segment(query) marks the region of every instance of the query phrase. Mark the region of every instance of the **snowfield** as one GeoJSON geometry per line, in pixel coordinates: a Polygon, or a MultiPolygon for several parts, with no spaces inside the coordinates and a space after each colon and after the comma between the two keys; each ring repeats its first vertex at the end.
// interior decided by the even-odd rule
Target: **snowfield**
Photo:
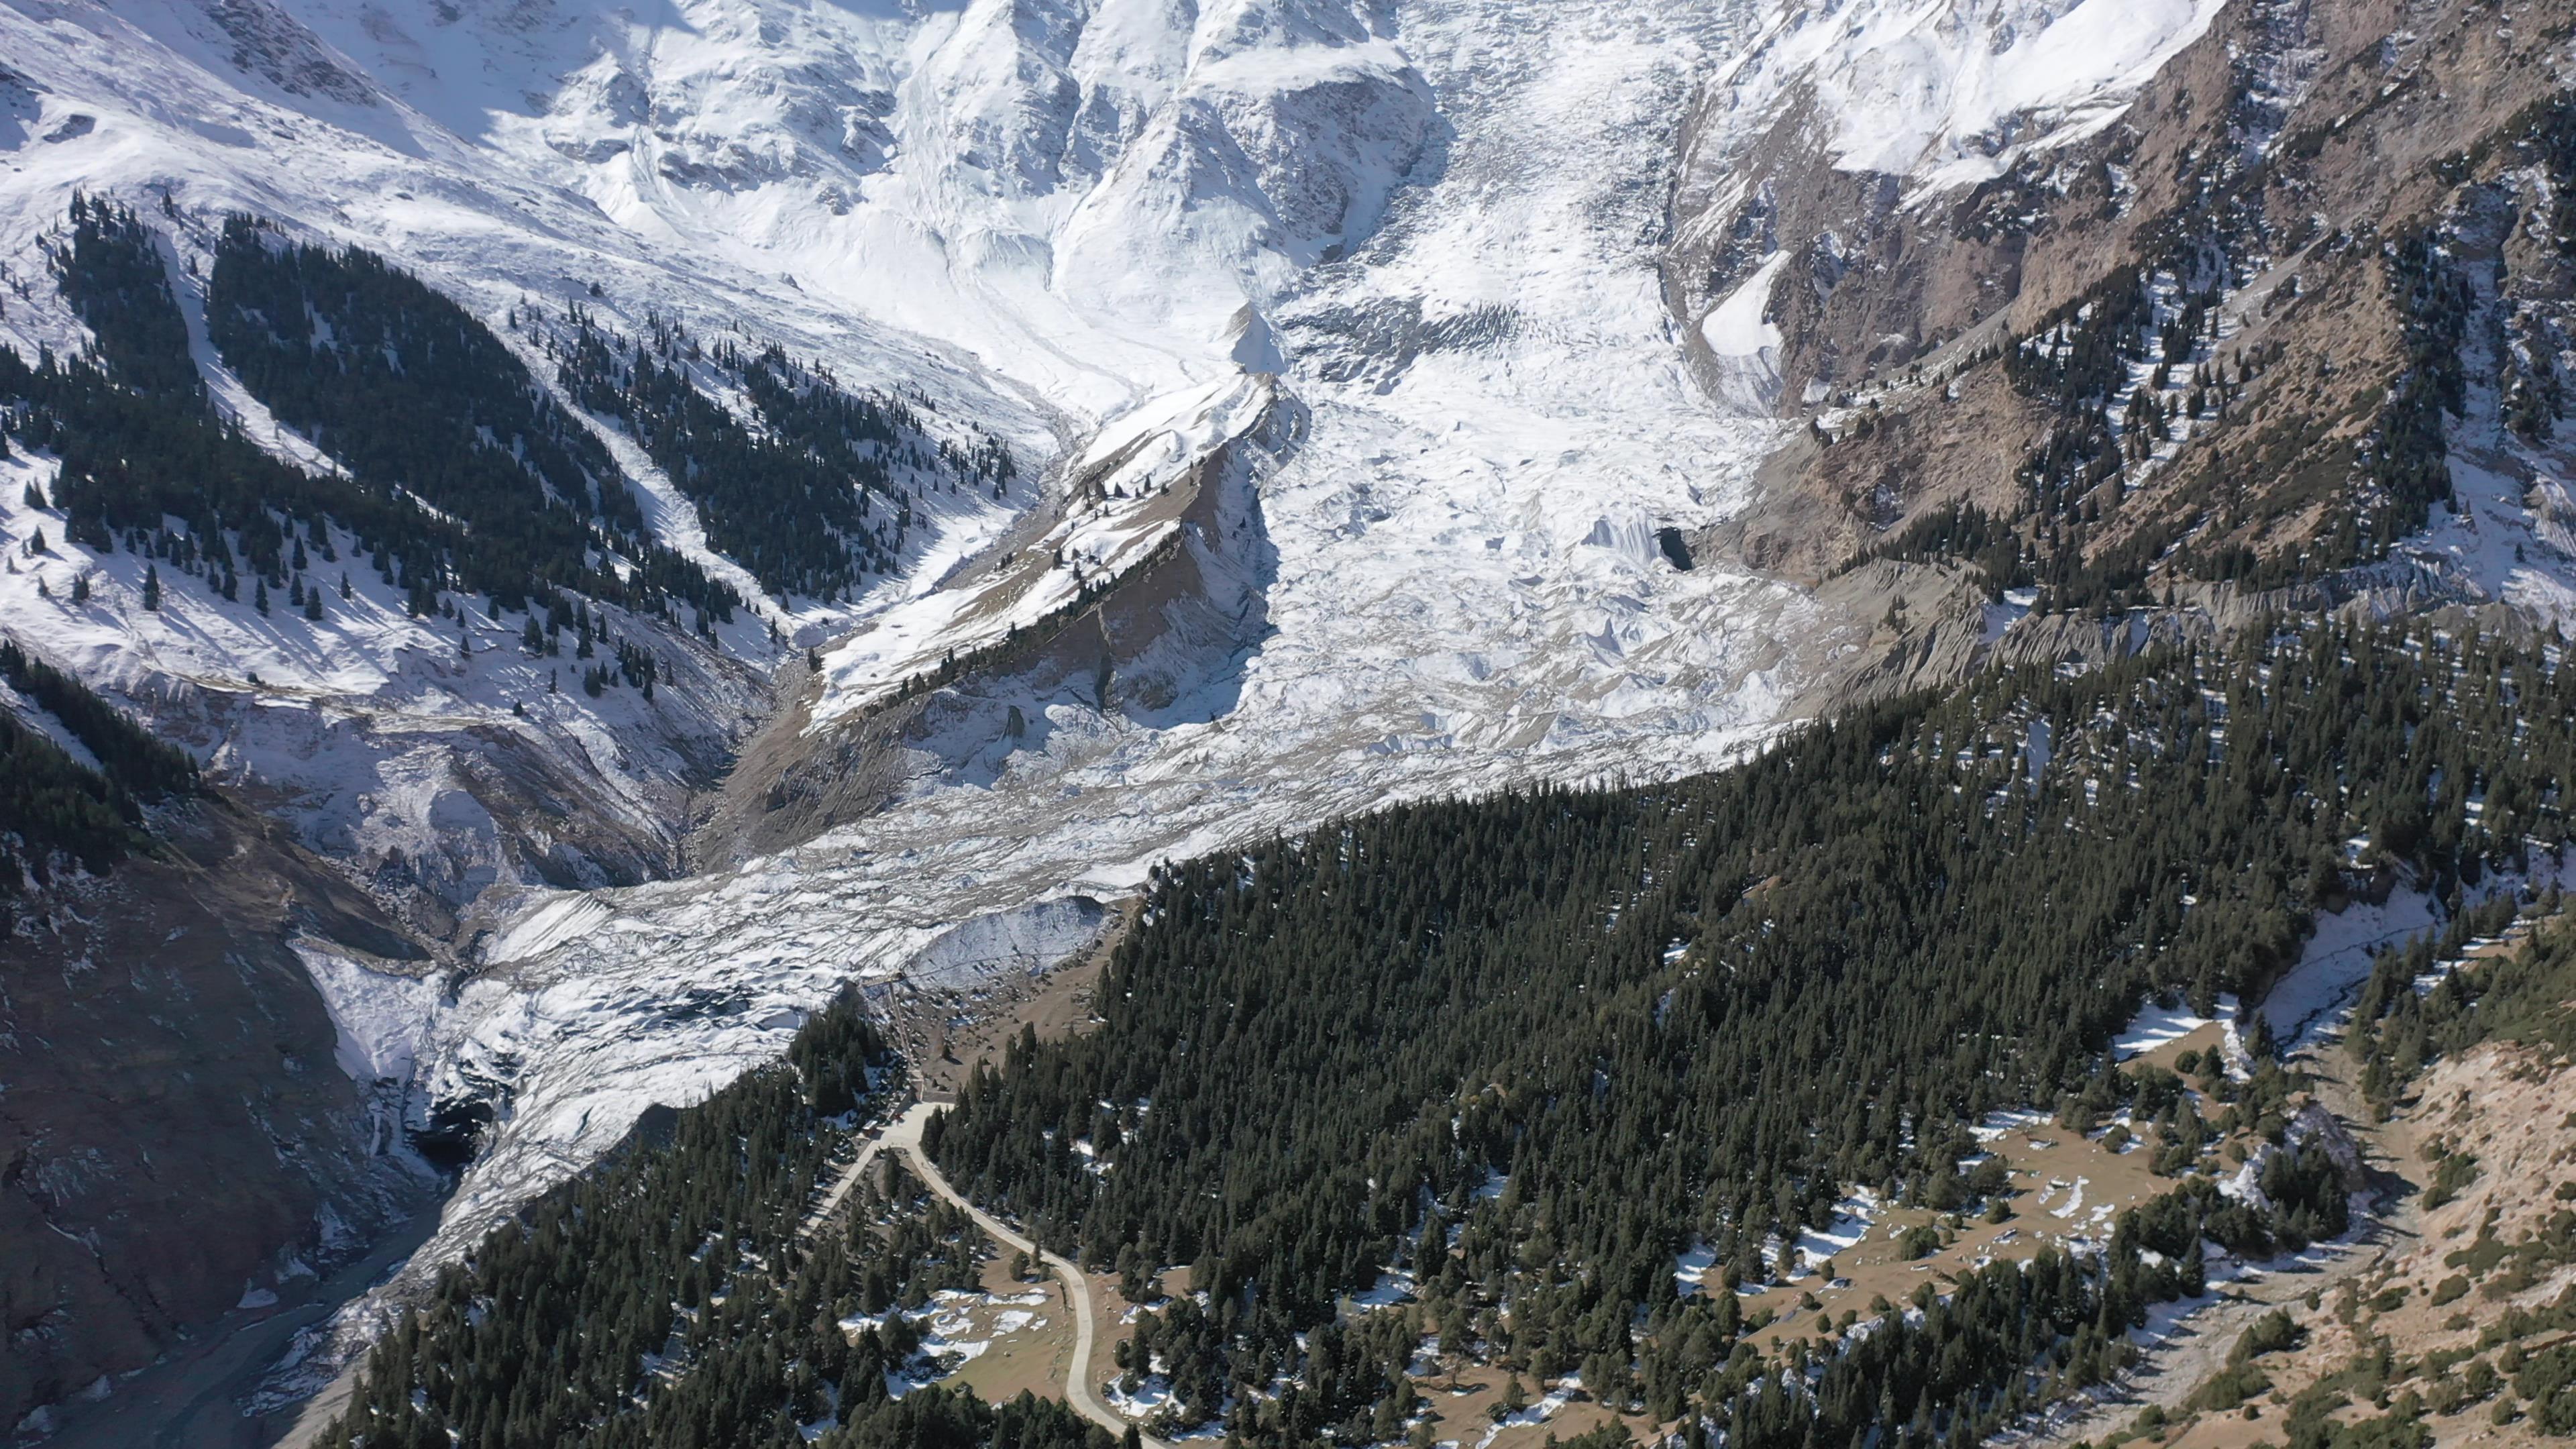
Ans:
{"type": "Polygon", "coordinates": [[[2073,144],[2115,121],[2141,86],[2172,57],[2207,31],[2225,0],[1861,0],[1782,4],[1714,86],[1724,105],[1767,122],[1807,86],[1830,129],[1825,150],[1839,169],[1909,178],[1919,198],[1998,177],[2023,155],[2073,144]]]}
{"type": "MultiPolygon", "coordinates": [[[[576,299],[629,332],[654,310],[707,335],[763,338],[998,434],[1058,491],[1086,482],[1006,597],[957,572],[1033,502],[966,499],[934,519],[907,575],[844,607],[768,597],[700,667],[693,738],[741,738],[777,621],[792,645],[826,644],[815,729],[864,709],[938,661],[1030,624],[1172,536],[1156,498],[1222,447],[1260,435],[1264,459],[1240,478],[1227,582],[1268,624],[1250,647],[1196,662],[1190,693],[1128,709],[1076,689],[1020,701],[1027,737],[963,769],[931,738],[890,809],[780,854],[699,878],[567,893],[500,870],[473,882],[469,970],[432,990],[314,955],[351,1071],[408,1079],[415,1126],[438,1104],[490,1103],[497,1116],[420,1265],[452,1258],[504,1212],[613,1145],[648,1105],[687,1103],[764,1059],[843,984],[1038,969],[1081,947],[1150,865],[1401,800],[1552,781],[1680,775],[1722,764],[1781,723],[1822,615],[1802,593],[1703,558],[1682,569],[1658,541],[1726,522],[1785,425],[1765,418],[1770,264],[1701,320],[1671,314],[1659,272],[1683,120],[1712,86],[1730,91],[1746,135],[1810,83],[1833,120],[1840,159],[1952,185],[2000,154],[2107,121],[2139,78],[2207,24],[2217,0],[1855,0],[1843,6],[1740,0],[970,0],[951,6],[680,0],[653,10],[488,0],[393,10],[349,0],[0,0],[0,259],[26,280],[77,186],[203,227],[235,207],[390,253],[487,319],[576,299]],[[1712,399],[1682,360],[1691,327],[1744,375],[1712,399]]],[[[239,777],[298,797],[335,850],[430,844],[439,780],[407,788],[398,746],[298,752],[350,709],[445,740],[471,721],[561,740],[637,818],[673,830],[677,749],[632,698],[545,694],[539,663],[474,655],[366,588],[321,631],[190,605],[138,620],[122,553],[95,563],[112,585],[86,615],[33,596],[37,569],[0,577],[0,609],[59,661],[145,705],[173,687],[246,692],[239,777]]],[[[82,346],[80,328],[41,287],[8,296],[0,335],[19,348],[82,346]]],[[[612,436],[678,546],[704,549],[684,500],[612,436]]],[[[17,546],[37,527],[14,473],[0,479],[0,526],[17,546]]],[[[218,378],[216,394],[283,453],[300,446],[218,378]]]]}

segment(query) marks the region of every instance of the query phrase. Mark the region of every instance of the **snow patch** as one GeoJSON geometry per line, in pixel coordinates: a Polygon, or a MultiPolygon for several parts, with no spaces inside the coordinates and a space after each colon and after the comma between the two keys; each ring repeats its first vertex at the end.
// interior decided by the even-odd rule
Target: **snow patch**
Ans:
{"type": "Polygon", "coordinates": [[[312,940],[299,937],[291,943],[331,1015],[337,1035],[336,1062],[347,1075],[361,1083],[408,1081],[440,1003],[444,982],[436,975],[402,976],[371,968],[312,940]]]}
{"type": "Polygon", "coordinates": [[[2320,1036],[2354,1000],[2373,970],[2373,959],[2380,950],[2399,945],[2437,925],[2430,898],[2414,891],[2392,891],[2385,904],[2353,903],[2340,913],[2320,913],[2299,960],[2275,982],[2260,1006],[2280,1052],[2286,1056],[2320,1036]]]}
{"type": "Polygon", "coordinates": [[[2180,1039],[2204,1027],[2232,1019],[2234,999],[2231,995],[2220,999],[2215,1016],[2203,1017],[2190,1010],[2187,1003],[2178,1000],[2169,1006],[2152,995],[2128,1025],[2114,1040],[2111,1050],[2115,1061],[2124,1061],[2180,1039]]]}
{"type": "Polygon", "coordinates": [[[1783,338],[1779,328],[1766,316],[1775,282],[1790,254],[1775,250],[1739,285],[1708,312],[1701,322],[1701,335],[1716,363],[1715,391],[1721,400],[1749,415],[1763,415],[1776,401],[1782,384],[1776,365],[1783,338]]]}

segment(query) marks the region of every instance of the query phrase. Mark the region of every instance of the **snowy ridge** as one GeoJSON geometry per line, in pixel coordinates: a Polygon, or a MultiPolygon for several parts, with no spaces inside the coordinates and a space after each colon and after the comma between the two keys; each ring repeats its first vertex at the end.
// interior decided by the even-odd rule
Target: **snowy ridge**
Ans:
{"type": "Polygon", "coordinates": [[[1276,388],[1267,380],[1239,374],[1138,408],[1101,431],[1073,461],[1067,475],[1075,491],[1061,520],[980,581],[962,587],[933,589],[873,616],[844,643],[825,654],[825,695],[808,716],[808,734],[891,696],[905,682],[937,669],[941,663],[991,647],[1079,603],[1088,588],[1115,581],[1160,549],[1183,526],[1171,490],[1191,471],[1259,424],[1276,400],[1276,388]]]}
{"type": "Polygon", "coordinates": [[[1822,143],[1836,168],[1907,178],[1927,194],[1991,179],[2026,155],[2076,143],[2115,121],[2147,79],[2206,30],[2226,0],[1795,0],[1782,6],[1760,39],[1715,83],[1727,105],[1750,120],[1797,101],[1811,105],[1827,130],[1822,143]]]}

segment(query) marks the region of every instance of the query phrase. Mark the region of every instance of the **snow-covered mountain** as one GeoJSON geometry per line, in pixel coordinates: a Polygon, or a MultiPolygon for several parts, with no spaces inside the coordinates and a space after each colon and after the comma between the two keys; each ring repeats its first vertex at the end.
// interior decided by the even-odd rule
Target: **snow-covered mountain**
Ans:
{"type": "MultiPolygon", "coordinates": [[[[1289,247],[1169,259],[1139,186],[1211,187],[1194,155],[1179,175],[1130,155],[1069,211],[1060,236],[1092,247],[1118,210],[1143,238],[1126,267],[1217,294],[1224,304],[1153,320],[1059,255],[1049,297],[1026,311],[1078,317],[1086,367],[1124,369],[1131,421],[1068,449],[1070,476],[1110,463],[1108,510],[1136,514],[1223,444],[1238,503],[1234,537],[1213,541],[1268,625],[1170,699],[1101,706],[1088,673],[979,701],[986,718],[1017,708],[1027,733],[906,741],[892,807],[736,871],[606,896],[535,898],[488,939],[479,976],[427,1030],[422,1085],[432,1099],[511,1093],[438,1246],[468,1241],[498,1209],[616,1139],[644,1104],[689,1098],[778,1047],[788,1026],[845,978],[890,976],[960,919],[1063,896],[1123,892],[1152,862],[1410,795],[1636,771],[1705,768],[1775,720],[1790,689],[1779,673],[1809,611],[1793,594],[1710,562],[1685,573],[1659,544],[1658,530],[1701,532],[1727,516],[1773,424],[1714,415],[1681,367],[1659,294],[1654,249],[1673,125],[1696,68],[1674,45],[1716,43],[1698,6],[1618,23],[1564,7],[1469,7],[1409,21],[1406,50],[1442,58],[1436,81],[1397,68],[1358,121],[1447,84],[1435,166],[1394,192],[1384,224],[1329,263],[1316,231],[1292,272],[1289,247]],[[661,1030],[636,1029],[694,993],[723,1004],[661,1030]],[[1243,356],[1281,381],[1228,382],[1243,356]],[[1118,362],[1139,334],[1161,355],[1118,362]]],[[[826,679],[807,728],[824,732],[933,660],[970,652],[1016,620],[961,587],[893,609],[822,657],[826,679]]],[[[1151,537],[1078,524],[1026,547],[1111,574],[1151,537]]],[[[1064,383],[1049,357],[1006,364],[1071,412],[1097,383],[1064,383]]],[[[978,253],[957,287],[1008,288],[1027,277],[978,253]]],[[[1164,145],[1186,117],[1137,122],[1137,144],[1164,145]]],[[[1015,607],[1033,618],[1054,596],[1034,585],[1015,607]]],[[[898,111],[895,167],[915,127],[898,111]]],[[[1395,55],[1378,41],[1352,63],[1395,55]]]]}
{"type": "Polygon", "coordinates": [[[2142,0],[2128,5],[2065,4],[2060,0],[1920,0],[1910,3],[1783,6],[1712,80],[1703,104],[1736,118],[1709,133],[1698,155],[1703,183],[1724,184],[1726,154],[1785,116],[1803,91],[1824,152],[1844,172],[1902,178],[1919,200],[2000,176],[2024,156],[2073,145],[2117,122],[2136,93],[2179,51],[2208,31],[2224,0],[2142,0]]]}
{"type": "MultiPolygon", "coordinates": [[[[1040,460],[1143,398],[1275,360],[1269,331],[1244,305],[1366,233],[1442,134],[1427,88],[1390,41],[1391,18],[1342,4],[1166,11],[1152,6],[821,7],[719,3],[653,19],[568,5],[442,6],[411,14],[358,5],[182,4],[11,7],[3,13],[21,141],[4,181],[0,247],[21,278],[44,275],[34,247],[77,189],[174,203],[200,227],[236,208],[384,252],[485,313],[576,297],[636,330],[653,313],[711,332],[736,325],[828,363],[852,382],[922,395],[1040,460]]],[[[685,796],[761,706],[757,685],[709,658],[693,721],[622,730],[587,751],[618,784],[584,811],[620,818],[619,880],[667,849],[685,796]]],[[[450,856],[442,875],[487,883],[512,869],[429,819],[436,790],[392,787],[360,768],[288,766],[312,745],[263,743],[261,777],[296,795],[368,793],[367,812],[402,814],[400,826],[316,820],[312,835],[348,853],[450,856]]],[[[132,694],[168,675],[283,678],[248,640],[229,659],[107,662],[88,638],[52,640],[132,694]]],[[[19,348],[79,349],[79,325],[38,288],[0,321],[19,348]]],[[[971,509],[942,521],[914,563],[926,581],[981,545],[1009,512],[971,509]]],[[[283,647],[391,684],[400,630],[352,651],[338,635],[305,642],[290,622],[283,647]]],[[[759,611],[804,642],[837,633],[848,612],[810,600],[772,599],[759,611]]],[[[684,544],[700,535],[687,504],[635,467],[662,507],[662,534],[684,544]]],[[[233,387],[223,399],[264,435],[296,447],[233,387]]],[[[461,793],[452,761],[405,771],[461,793]]],[[[748,637],[726,652],[765,670],[770,655],[748,637]]],[[[524,682],[486,691],[485,713],[527,693],[524,682]]],[[[177,257],[190,261],[185,222],[172,228],[177,257]]]]}
{"type": "MultiPolygon", "coordinates": [[[[1152,445],[1130,455],[1133,422],[1071,452],[1072,474],[1127,456],[1120,494],[1145,500],[1232,439],[1253,485],[1243,519],[1262,536],[1256,588],[1268,631],[1188,698],[1104,709],[1089,678],[998,681],[948,721],[904,742],[891,807],[726,873],[577,899],[535,896],[482,954],[489,967],[431,1027],[422,1086],[434,1097],[508,1088],[512,1103],[454,1205],[436,1250],[461,1248],[500,1207],[615,1140],[642,1105],[698,1093],[764,1054],[841,979],[892,976],[957,919],[1065,896],[1121,894],[1152,864],[1409,796],[1708,768],[1769,728],[1844,637],[1823,606],[1714,558],[1672,557],[1663,537],[1703,537],[1738,509],[1782,425],[1711,399],[1691,375],[1659,266],[1680,126],[1692,99],[1755,19],[1692,3],[1643,6],[1409,5],[1365,53],[1388,80],[1360,118],[1391,114],[1400,97],[1437,96],[1436,157],[1405,178],[1373,235],[1340,238],[1343,256],[1264,250],[1258,266],[1184,266],[1193,287],[1240,286],[1241,331],[1282,354],[1266,404],[1219,380],[1131,410],[1152,445]],[[669,962],[687,959],[691,987],[727,1004],[670,1030],[636,1030],[674,994],[669,962]],[[1007,709],[1032,727],[1018,738],[990,726],[1007,709]]],[[[803,730],[822,732],[935,660],[971,651],[1046,608],[1037,590],[998,610],[982,575],[893,611],[823,656],[826,677],[803,730]]],[[[1048,308],[1083,308],[1102,334],[1134,338],[1139,317],[1058,252],[1048,308]]],[[[1131,374],[1140,393],[1169,373],[1208,376],[1207,328],[1168,319],[1154,340],[1170,359],[1131,374]]],[[[1165,174],[1112,168],[1061,234],[1097,247],[1133,180],[1165,174]]],[[[1095,559],[1103,570],[1151,543],[1128,530],[1095,559]]],[[[916,121],[898,105],[890,167],[900,171],[916,121]]],[[[1020,158],[1013,178],[1079,176],[1020,158]]],[[[1174,262],[1135,241],[1139,272],[1174,262]]]]}
{"type": "MultiPolygon", "coordinates": [[[[648,1104],[688,1101],[767,1055],[845,982],[1025,969],[1074,950],[1151,864],[1414,796],[1707,769],[1785,721],[1808,686],[1880,641],[1846,595],[1791,587],[1716,549],[1805,430],[1778,417],[1793,285],[1851,237],[1803,221],[1919,214],[2106,135],[2153,77],[2209,34],[2220,0],[847,0],[694,0],[612,9],[559,0],[451,0],[418,9],[344,0],[0,0],[0,256],[11,269],[0,343],[78,353],[89,344],[38,252],[78,189],[128,200],[165,232],[183,300],[209,227],[234,210],[390,256],[486,320],[551,378],[531,315],[579,307],[634,336],[663,320],[820,360],[846,384],[919,401],[933,433],[999,437],[1035,484],[994,495],[928,491],[902,569],[849,599],[774,596],[712,547],[692,504],[620,424],[590,420],[648,497],[654,531],[753,600],[729,629],[653,633],[675,665],[661,701],[542,693],[541,662],[454,659],[452,629],[364,591],[324,626],[127,605],[141,561],[72,549],[0,581],[9,628],[200,744],[220,774],[275,802],[331,855],[431,857],[457,916],[434,990],[308,941],[307,958],[361,1068],[407,1080],[413,1124],[494,1117],[426,1261],[457,1252],[500,1213],[618,1141],[648,1104]],[[553,819],[646,841],[614,889],[533,869],[528,849],[553,819]],[[1775,187],[1795,161],[1849,189],[1786,219],[1775,187]],[[545,791],[478,790],[470,776],[492,757],[526,754],[545,791]],[[99,574],[92,612],[65,614],[53,573],[99,574]],[[707,819],[691,876],[676,871],[683,833],[707,819]]],[[[282,455],[315,456],[206,356],[216,400],[282,455]]],[[[46,516],[18,501],[41,457],[0,478],[0,525],[21,553],[46,516]]]]}

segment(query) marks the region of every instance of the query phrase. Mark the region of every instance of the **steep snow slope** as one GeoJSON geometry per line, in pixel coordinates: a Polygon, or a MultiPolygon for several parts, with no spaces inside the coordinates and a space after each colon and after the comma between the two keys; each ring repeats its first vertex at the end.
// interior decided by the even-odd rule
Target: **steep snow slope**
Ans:
{"type": "Polygon", "coordinates": [[[2024,155],[2074,143],[2107,127],[2163,64],[2206,31],[2225,0],[1846,0],[1782,5],[1760,34],[1713,82],[1711,100],[1741,117],[1727,132],[1737,140],[1757,135],[1763,124],[1794,108],[1823,122],[1825,147],[1839,169],[1904,178],[1931,192],[1998,176],[2024,155]]]}
{"type": "Polygon", "coordinates": [[[752,314],[797,313],[823,331],[860,317],[966,352],[1043,402],[1095,418],[1194,375],[1191,359],[1223,359],[1238,307],[1369,229],[1438,133],[1430,94],[1388,38],[1389,19],[1349,0],[1233,0],[1204,7],[1145,0],[1042,4],[800,6],[765,0],[692,0],[655,19],[558,4],[456,6],[398,19],[375,7],[297,4],[312,34],[384,85],[379,110],[407,110],[517,175],[551,182],[588,222],[613,222],[631,255],[638,241],[721,286],[767,292],[752,314]]]}

